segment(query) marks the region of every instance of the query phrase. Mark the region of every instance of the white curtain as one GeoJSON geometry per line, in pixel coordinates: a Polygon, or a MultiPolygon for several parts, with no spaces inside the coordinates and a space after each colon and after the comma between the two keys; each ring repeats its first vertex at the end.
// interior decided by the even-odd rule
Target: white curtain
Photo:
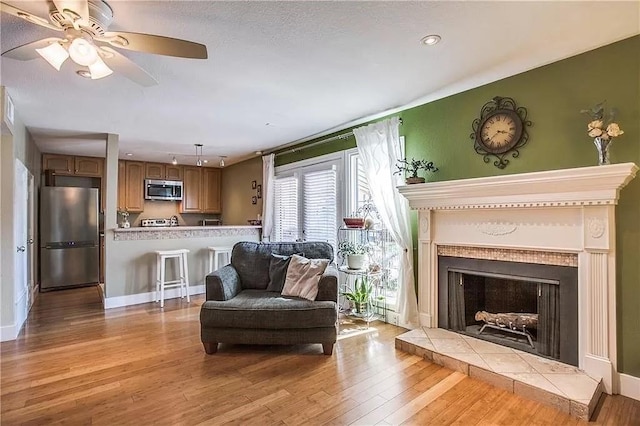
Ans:
{"type": "Polygon", "coordinates": [[[396,187],[403,184],[401,176],[393,174],[397,162],[402,156],[401,151],[399,131],[400,120],[397,116],[383,121],[354,129],[358,151],[369,186],[372,199],[386,228],[390,231],[393,238],[401,248],[403,254],[400,264],[400,273],[401,281],[398,291],[398,309],[401,325],[411,328],[419,327],[419,320],[413,270],[413,245],[411,231],[408,201],[400,194],[396,187]]]}
{"type": "Polygon", "coordinates": [[[270,242],[272,234],[274,221],[274,204],[275,196],[274,185],[275,173],[274,164],[275,154],[270,154],[262,157],[263,163],[262,198],[263,196],[262,225],[262,239],[270,242]]]}

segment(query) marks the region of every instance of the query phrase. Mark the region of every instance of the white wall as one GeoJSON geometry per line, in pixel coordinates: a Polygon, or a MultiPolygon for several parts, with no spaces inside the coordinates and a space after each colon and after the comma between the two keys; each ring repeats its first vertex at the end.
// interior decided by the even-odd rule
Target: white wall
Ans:
{"type": "MultiPolygon", "coordinates": [[[[35,177],[36,190],[39,186],[40,176],[40,153],[20,117],[18,112],[14,111],[13,124],[8,119],[5,112],[6,98],[9,94],[4,87],[0,86],[0,95],[2,99],[1,112],[2,116],[1,125],[2,129],[0,153],[0,307],[0,340],[7,340],[14,339],[19,331],[15,324],[14,299],[14,256],[16,244],[14,240],[13,230],[14,226],[13,210],[14,190],[14,167],[15,159],[19,159],[35,177]]],[[[38,221],[36,204],[36,226],[38,221]]],[[[34,261],[38,259],[37,254],[34,261]]]]}

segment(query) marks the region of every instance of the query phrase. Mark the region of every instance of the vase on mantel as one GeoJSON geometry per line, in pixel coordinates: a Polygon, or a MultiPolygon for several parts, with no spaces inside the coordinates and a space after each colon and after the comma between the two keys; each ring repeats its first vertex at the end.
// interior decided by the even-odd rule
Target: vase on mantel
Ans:
{"type": "Polygon", "coordinates": [[[594,140],[594,143],[597,148],[598,152],[598,165],[606,165],[610,164],[609,154],[609,150],[612,139],[606,140],[600,137],[596,137],[594,140]]]}

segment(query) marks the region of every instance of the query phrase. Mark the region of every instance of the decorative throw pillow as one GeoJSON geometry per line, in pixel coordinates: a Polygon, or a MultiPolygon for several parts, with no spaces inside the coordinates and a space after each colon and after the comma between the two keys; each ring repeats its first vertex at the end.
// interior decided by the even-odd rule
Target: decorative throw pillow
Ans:
{"type": "Polygon", "coordinates": [[[272,254],[271,255],[269,270],[269,283],[266,291],[276,292],[281,293],[284,285],[287,271],[291,257],[291,256],[272,254]]]}
{"type": "Polygon", "coordinates": [[[318,292],[318,284],[330,261],[327,259],[309,259],[294,254],[291,258],[287,269],[285,282],[282,291],[282,295],[291,296],[295,296],[314,301],[318,292]]]}

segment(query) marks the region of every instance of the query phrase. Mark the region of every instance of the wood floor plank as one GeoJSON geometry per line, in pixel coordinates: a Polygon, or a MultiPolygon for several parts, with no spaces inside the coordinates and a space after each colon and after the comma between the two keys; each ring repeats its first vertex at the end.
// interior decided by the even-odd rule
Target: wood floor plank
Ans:
{"type": "MultiPolygon", "coordinates": [[[[332,356],[324,356],[320,345],[274,346],[221,345],[217,355],[205,355],[200,340],[199,311],[204,297],[196,295],[189,304],[183,300],[168,300],[163,310],[153,303],[103,311],[97,289],[90,287],[40,294],[17,341],[0,343],[0,424],[136,425],[147,424],[170,425],[221,424],[253,425],[346,424],[447,424],[467,425],[481,424],[573,425],[582,424],[564,413],[468,378],[458,379],[460,374],[413,355],[395,349],[394,338],[407,330],[387,324],[373,323],[369,333],[342,339],[336,345],[332,356]]],[[[596,410],[594,425],[638,425],[640,402],[619,396],[604,396],[596,410]]]]}

